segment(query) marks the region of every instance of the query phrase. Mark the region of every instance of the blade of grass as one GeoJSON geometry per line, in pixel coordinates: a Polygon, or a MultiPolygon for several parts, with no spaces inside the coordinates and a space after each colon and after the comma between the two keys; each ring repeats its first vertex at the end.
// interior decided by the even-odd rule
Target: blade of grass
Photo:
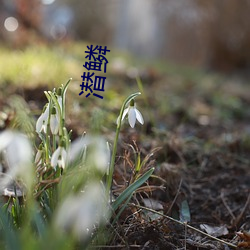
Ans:
{"type": "Polygon", "coordinates": [[[131,193],[123,205],[119,210],[119,211],[115,217],[112,223],[113,226],[119,218],[121,214],[127,206],[127,205],[132,197],[133,195],[133,193],[131,193]]]}
{"type": "Polygon", "coordinates": [[[17,250],[21,250],[20,243],[16,233],[8,221],[8,217],[6,213],[5,214],[1,208],[0,209],[0,227],[1,231],[3,231],[4,236],[6,245],[6,249],[9,250],[13,250],[13,249],[17,250]]]}
{"type": "Polygon", "coordinates": [[[143,175],[139,178],[132,184],[121,193],[116,200],[112,203],[112,207],[114,211],[121,205],[123,201],[127,199],[132,193],[144,183],[146,182],[153,172],[154,170],[154,168],[152,168],[149,170],[143,175]]]}

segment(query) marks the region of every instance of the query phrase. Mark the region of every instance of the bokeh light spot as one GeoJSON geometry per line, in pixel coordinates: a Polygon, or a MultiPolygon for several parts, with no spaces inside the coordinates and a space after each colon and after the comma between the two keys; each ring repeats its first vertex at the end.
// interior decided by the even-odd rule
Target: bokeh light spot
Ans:
{"type": "Polygon", "coordinates": [[[55,0],[42,0],[41,2],[43,3],[41,4],[48,5],[52,4],[55,0]]]}
{"type": "Polygon", "coordinates": [[[56,24],[58,25],[53,25],[51,28],[50,33],[53,38],[53,39],[58,40],[63,39],[65,36],[67,32],[66,28],[65,26],[61,24],[56,24]]]}
{"type": "Polygon", "coordinates": [[[16,31],[18,27],[18,20],[16,18],[12,17],[7,17],[9,18],[6,18],[4,22],[4,26],[7,31],[12,32],[16,31]]]}

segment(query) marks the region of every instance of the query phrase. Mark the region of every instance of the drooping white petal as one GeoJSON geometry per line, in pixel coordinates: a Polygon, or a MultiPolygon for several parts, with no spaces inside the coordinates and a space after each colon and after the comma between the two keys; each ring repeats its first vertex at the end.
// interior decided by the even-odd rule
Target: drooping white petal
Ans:
{"type": "Polygon", "coordinates": [[[129,107],[125,109],[122,116],[122,121],[124,119],[130,108],[131,107],[129,107]]]}
{"type": "Polygon", "coordinates": [[[110,153],[108,149],[106,141],[103,138],[99,137],[95,137],[97,138],[93,138],[93,154],[91,154],[91,157],[94,161],[94,163],[97,169],[104,173],[106,172],[108,167],[109,167],[110,157],[110,153]]]}
{"type": "Polygon", "coordinates": [[[54,169],[56,167],[58,163],[58,159],[61,153],[61,147],[59,146],[54,152],[52,155],[51,160],[51,165],[54,169]]]}
{"type": "Polygon", "coordinates": [[[29,141],[26,136],[18,133],[15,133],[15,135],[10,143],[6,149],[6,155],[8,159],[10,169],[11,168],[15,168],[18,166],[26,164],[27,162],[31,162],[32,156],[32,149],[29,141]]]}
{"type": "Polygon", "coordinates": [[[78,239],[84,240],[90,237],[96,225],[102,222],[106,221],[109,212],[107,203],[104,198],[104,192],[102,187],[99,182],[95,182],[89,184],[80,195],[71,195],[66,198],[61,205],[57,211],[55,217],[54,225],[59,232],[70,233],[74,235],[78,239]]]}
{"type": "Polygon", "coordinates": [[[136,120],[136,115],[135,108],[134,107],[130,107],[128,114],[128,120],[131,127],[134,128],[136,120]]]}
{"type": "Polygon", "coordinates": [[[59,146],[52,155],[51,160],[51,166],[54,168],[56,168],[57,164],[59,167],[64,169],[66,164],[67,158],[67,153],[65,149],[63,148],[65,147],[59,146]]]}
{"type": "Polygon", "coordinates": [[[50,118],[50,126],[51,132],[54,136],[55,135],[58,133],[59,129],[59,123],[58,116],[56,114],[52,114],[50,118]]]}
{"type": "Polygon", "coordinates": [[[82,156],[84,151],[86,150],[86,146],[89,142],[88,141],[88,136],[84,136],[77,139],[72,143],[71,144],[69,148],[68,155],[68,162],[71,163],[75,161],[78,157],[82,156]]]}
{"type": "Polygon", "coordinates": [[[40,160],[42,156],[42,153],[43,151],[39,149],[36,154],[35,159],[35,163],[37,164],[40,160]]]}
{"type": "Polygon", "coordinates": [[[44,113],[42,113],[40,117],[38,119],[36,123],[36,132],[39,133],[42,131],[42,127],[44,122],[44,113]]]}
{"type": "Polygon", "coordinates": [[[61,155],[60,153],[61,158],[62,159],[58,160],[58,164],[60,168],[64,169],[66,164],[67,156],[66,150],[63,148],[61,150],[61,155]]]}
{"type": "Polygon", "coordinates": [[[65,161],[66,162],[67,157],[67,153],[65,149],[63,147],[61,153],[61,154],[63,158],[65,161]]]}
{"type": "Polygon", "coordinates": [[[65,163],[64,159],[60,156],[59,155],[60,159],[58,159],[58,163],[57,161],[59,168],[60,168],[64,169],[65,167],[65,163]]]}
{"type": "Polygon", "coordinates": [[[14,135],[13,132],[12,132],[8,130],[5,131],[1,133],[0,134],[0,152],[7,147],[7,146],[11,141],[12,140],[14,135]]]}
{"type": "Polygon", "coordinates": [[[141,124],[144,124],[144,120],[141,113],[140,112],[140,111],[135,108],[136,118],[141,124]]]}
{"type": "Polygon", "coordinates": [[[39,133],[42,131],[44,131],[45,134],[47,130],[47,126],[49,115],[49,104],[48,104],[45,110],[38,119],[36,125],[36,132],[39,133]]]}
{"type": "Polygon", "coordinates": [[[87,162],[85,166],[90,166],[91,169],[93,166],[102,172],[106,172],[110,162],[110,150],[107,145],[107,142],[102,137],[85,135],[85,136],[77,139],[73,142],[71,144],[68,151],[66,161],[70,164],[75,161],[81,160],[83,162],[87,162]],[[85,154],[87,150],[88,154],[85,154]]]}
{"type": "Polygon", "coordinates": [[[48,124],[45,120],[42,126],[41,131],[43,131],[46,135],[47,131],[47,126],[48,124]]]}
{"type": "Polygon", "coordinates": [[[8,168],[5,177],[1,179],[0,188],[4,188],[11,182],[18,177],[21,177],[27,187],[29,187],[31,183],[33,178],[32,163],[32,155],[33,157],[32,148],[30,142],[26,136],[20,133],[15,132],[6,130],[0,134],[0,151],[5,150],[4,157],[8,168]]]}
{"type": "MultiPolygon", "coordinates": [[[[121,121],[124,119],[129,110],[129,108],[126,108],[123,113],[121,121]]],[[[120,117],[119,115],[116,122],[116,124],[118,124],[120,117]]]]}

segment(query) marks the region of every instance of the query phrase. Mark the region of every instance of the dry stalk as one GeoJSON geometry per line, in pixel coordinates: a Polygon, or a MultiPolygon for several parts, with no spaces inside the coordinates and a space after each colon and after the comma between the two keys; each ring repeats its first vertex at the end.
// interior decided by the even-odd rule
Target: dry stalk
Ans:
{"type": "Polygon", "coordinates": [[[128,205],[136,207],[142,209],[144,209],[151,212],[159,215],[170,220],[179,224],[183,225],[183,226],[200,233],[212,239],[227,245],[233,248],[237,248],[237,246],[233,244],[220,239],[210,235],[198,229],[187,224],[187,222],[182,222],[172,218],[172,217],[165,215],[152,209],[139,205],[133,203],[128,204],[128,205]]]}

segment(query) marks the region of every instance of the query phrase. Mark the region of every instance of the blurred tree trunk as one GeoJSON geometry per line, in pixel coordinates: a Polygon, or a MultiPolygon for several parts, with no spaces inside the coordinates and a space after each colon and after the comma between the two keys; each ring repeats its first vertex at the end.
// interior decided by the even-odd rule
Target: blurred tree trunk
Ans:
{"type": "Polygon", "coordinates": [[[212,9],[210,21],[207,26],[209,37],[210,54],[208,60],[210,67],[221,70],[226,71],[230,71],[234,69],[245,69],[250,66],[250,14],[250,1],[246,0],[236,1],[238,0],[222,0],[218,1],[214,0],[212,1],[210,0],[210,4],[213,4],[212,9]]]}
{"type": "Polygon", "coordinates": [[[36,36],[42,36],[40,29],[42,19],[41,18],[41,5],[40,1],[36,0],[15,0],[16,8],[16,13],[19,24],[19,41],[20,45],[24,45],[28,44],[38,37],[36,36]]]}

